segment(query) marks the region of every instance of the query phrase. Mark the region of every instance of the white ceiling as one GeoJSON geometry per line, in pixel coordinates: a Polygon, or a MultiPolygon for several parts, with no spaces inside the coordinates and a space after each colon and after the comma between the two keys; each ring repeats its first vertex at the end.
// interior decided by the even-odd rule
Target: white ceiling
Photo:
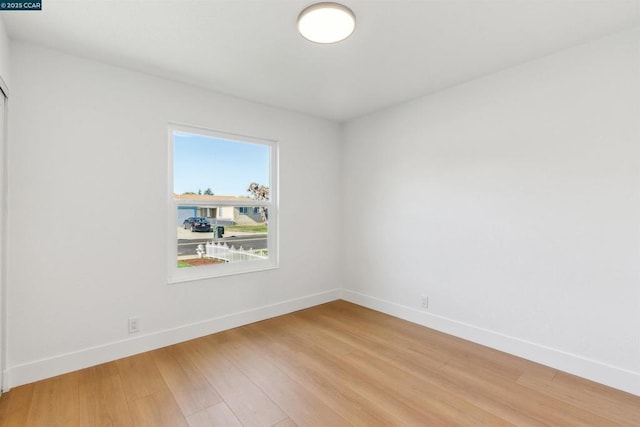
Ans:
{"type": "Polygon", "coordinates": [[[2,16],[11,39],[31,42],[74,54],[176,80],[263,103],[339,121],[345,121],[397,103],[436,91],[640,24],[640,0],[343,0],[357,15],[356,32],[346,41],[333,45],[319,45],[308,42],[296,32],[296,19],[299,12],[314,0],[119,0],[86,0],[78,1],[44,0],[42,12],[3,12],[2,16]]]}

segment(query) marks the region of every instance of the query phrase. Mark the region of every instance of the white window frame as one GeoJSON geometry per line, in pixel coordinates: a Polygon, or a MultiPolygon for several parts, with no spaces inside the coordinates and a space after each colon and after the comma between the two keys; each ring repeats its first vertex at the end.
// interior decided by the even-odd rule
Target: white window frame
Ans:
{"type": "Polygon", "coordinates": [[[167,187],[168,207],[168,282],[171,284],[274,269],[279,267],[278,228],[279,207],[278,196],[278,166],[279,146],[277,141],[266,139],[218,131],[195,126],[174,123],[170,123],[168,131],[169,146],[168,153],[168,183],[167,187]],[[205,202],[201,200],[187,199],[182,199],[178,202],[173,198],[174,179],[173,174],[174,132],[180,132],[205,136],[234,142],[256,144],[269,147],[270,156],[269,161],[269,183],[259,183],[269,186],[269,201],[253,200],[244,200],[240,202],[226,201],[205,202]],[[269,211],[267,234],[268,259],[251,261],[208,265],[186,268],[177,268],[177,209],[182,205],[209,207],[222,207],[226,206],[241,207],[266,207],[269,211]]]}

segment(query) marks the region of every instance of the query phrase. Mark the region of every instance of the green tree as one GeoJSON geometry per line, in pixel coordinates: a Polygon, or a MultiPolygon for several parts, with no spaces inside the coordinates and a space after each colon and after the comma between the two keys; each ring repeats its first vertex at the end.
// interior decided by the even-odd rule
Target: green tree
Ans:
{"type": "Polygon", "coordinates": [[[204,193],[202,194],[207,195],[213,196],[214,194],[211,188],[207,188],[204,192],[204,193]]]}

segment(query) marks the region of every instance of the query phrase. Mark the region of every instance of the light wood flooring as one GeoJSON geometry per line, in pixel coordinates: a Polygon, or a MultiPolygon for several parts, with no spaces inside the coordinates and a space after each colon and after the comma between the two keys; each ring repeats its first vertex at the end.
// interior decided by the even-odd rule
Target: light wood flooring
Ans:
{"type": "Polygon", "coordinates": [[[379,425],[418,426],[495,426],[506,425],[529,426],[640,426],[640,398],[586,380],[342,301],[331,303],[12,389],[0,398],[0,426],[279,426],[375,426],[379,425]]]}

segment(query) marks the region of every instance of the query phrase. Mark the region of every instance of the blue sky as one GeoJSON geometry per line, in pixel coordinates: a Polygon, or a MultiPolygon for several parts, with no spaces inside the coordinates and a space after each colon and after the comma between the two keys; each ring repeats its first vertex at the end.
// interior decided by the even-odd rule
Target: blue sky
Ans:
{"type": "Polygon", "coordinates": [[[195,192],[211,188],[215,195],[248,196],[247,189],[251,182],[256,182],[263,185],[269,185],[269,146],[247,143],[240,143],[212,137],[174,132],[174,193],[179,194],[190,191],[195,192]]]}

